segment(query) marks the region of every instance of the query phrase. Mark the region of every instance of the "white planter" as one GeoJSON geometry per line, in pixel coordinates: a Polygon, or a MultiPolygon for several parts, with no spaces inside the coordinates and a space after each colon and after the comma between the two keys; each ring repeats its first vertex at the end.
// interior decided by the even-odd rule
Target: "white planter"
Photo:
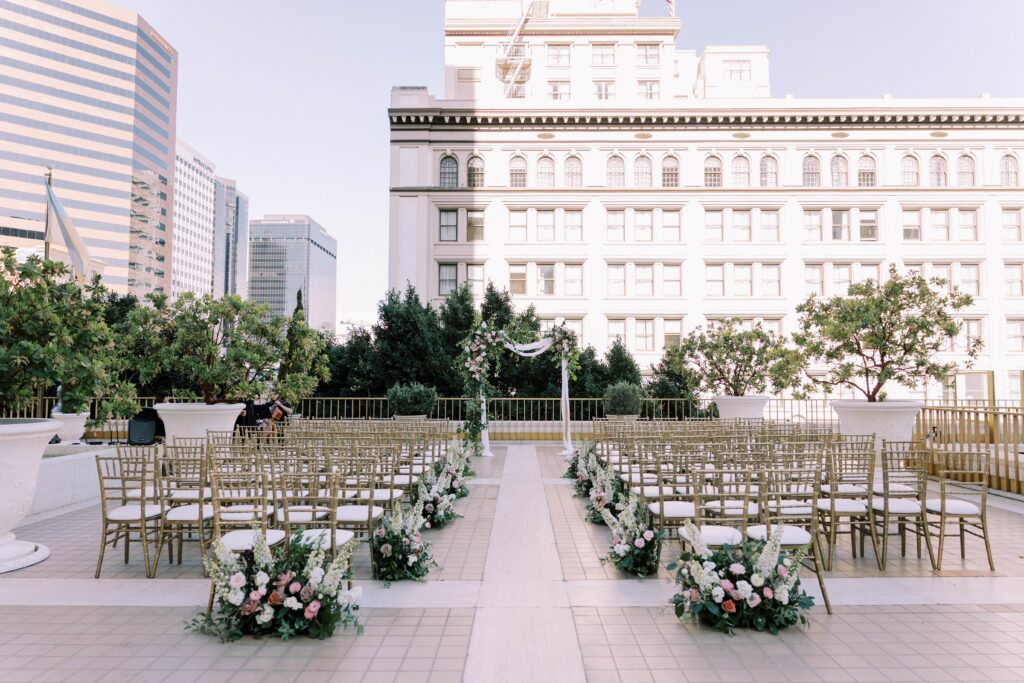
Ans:
{"type": "Polygon", "coordinates": [[[163,422],[166,436],[166,441],[169,445],[175,437],[187,438],[206,437],[208,431],[232,431],[239,414],[247,407],[243,403],[220,404],[190,403],[162,403],[153,406],[163,422]]]}
{"type": "Polygon", "coordinates": [[[865,400],[833,400],[830,404],[840,419],[840,433],[844,435],[855,435],[874,434],[876,438],[876,448],[880,448],[881,440],[894,441],[908,441],[912,439],[915,417],[924,405],[923,401],[911,400],[890,400],[882,402],[869,402],[865,400]]]}
{"type": "Polygon", "coordinates": [[[767,396],[760,395],[744,396],[716,395],[711,397],[717,406],[720,419],[755,419],[764,417],[764,409],[768,400],[767,396]]]}
{"type": "Polygon", "coordinates": [[[81,413],[73,414],[64,413],[52,410],[51,415],[52,418],[61,422],[63,426],[57,431],[57,436],[60,438],[61,442],[68,443],[80,441],[85,432],[85,425],[91,415],[87,410],[81,413]]]}
{"type": "Polygon", "coordinates": [[[50,556],[49,548],[32,542],[16,540],[12,530],[19,525],[32,506],[40,465],[45,447],[62,424],[54,419],[0,419],[0,573],[12,571],[40,562],[50,556]]]}

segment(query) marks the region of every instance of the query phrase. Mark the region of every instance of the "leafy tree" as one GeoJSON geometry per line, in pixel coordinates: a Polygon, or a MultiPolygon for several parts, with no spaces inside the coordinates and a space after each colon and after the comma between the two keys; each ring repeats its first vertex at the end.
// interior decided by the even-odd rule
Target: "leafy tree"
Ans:
{"type": "Polygon", "coordinates": [[[610,385],[623,382],[637,385],[641,385],[641,373],[638,365],[621,340],[616,338],[606,353],[605,358],[607,369],[606,383],[610,385]]]}
{"type": "Polygon", "coordinates": [[[645,384],[645,392],[649,397],[661,399],[682,399],[682,401],[674,400],[659,401],[655,407],[655,411],[659,416],[673,418],[697,416],[697,406],[693,389],[693,377],[674,360],[673,352],[676,347],[669,348],[659,362],[651,366],[652,373],[645,384]]]}
{"type": "Polygon", "coordinates": [[[439,378],[437,388],[443,396],[457,396],[461,394],[462,388],[461,368],[457,365],[463,342],[473,331],[476,320],[476,313],[473,302],[472,289],[467,282],[455,289],[447,296],[440,309],[439,316],[441,338],[445,354],[449,360],[443,378],[439,378]]]}
{"type": "Polygon", "coordinates": [[[379,305],[378,321],[373,327],[376,372],[382,389],[381,394],[391,385],[417,382],[429,386],[436,387],[439,379],[443,377],[450,361],[443,344],[438,317],[430,305],[424,305],[413,287],[409,285],[402,297],[396,290],[390,290],[379,305]]]}
{"type": "Polygon", "coordinates": [[[329,367],[325,351],[326,341],[323,335],[308,326],[304,312],[301,290],[298,290],[295,310],[289,320],[284,342],[283,353],[278,371],[276,390],[282,401],[288,405],[297,406],[300,400],[311,395],[319,383],[328,377],[329,367]]]}
{"type": "Polygon", "coordinates": [[[511,294],[505,290],[498,290],[492,283],[488,282],[481,305],[480,318],[494,329],[504,329],[512,325],[516,316],[511,294]]]}
{"type": "MultiPolygon", "coordinates": [[[[607,379],[608,371],[607,367],[591,345],[580,351],[579,366],[575,379],[570,379],[570,392],[572,396],[592,398],[603,396],[608,383],[607,379]]],[[[560,390],[560,376],[558,380],[560,390]]]]}
{"type": "Polygon", "coordinates": [[[317,396],[337,396],[341,397],[360,396],[366,397],[383,395],[385,389],[376,374],[376,352],[371,332],[363,328],[358,328],[352,332],[344,343],[336,343],[332,339],[328,343],[326,352],[330,371],[328,378],[320,384],[317,390],[317,396]]]}
{"type": "MultiPolygon", "coordinates": [[[[827,393],[837,386],[847,386],[859,392],[870,402],[885,400],[884,388],[890,382],[914,389],[930,379],[942,380],[957,370],[957,363],[941,363],[938,356],[959,333],[962,325],[952,314],[972,304],[972,297],[955,290],[949,293],[940,292],[947,283],[940,279],[927,280],[916,274],[902,276],[890,265],[887,281],[879,283],[871,280],[851,285],[847,296],[822,299],[811,296],[798,307],[800,330],[793,336],[800,353],[793,356],[793,367],[801,367],[810,383],[823,387],[827,393]],[[825,376],[812,375],[808,371],[815,363],[827,366],[825,376]]],[[[968,368],[982,347],[981,339],[968,342],[966,351],[968,368]]]]}

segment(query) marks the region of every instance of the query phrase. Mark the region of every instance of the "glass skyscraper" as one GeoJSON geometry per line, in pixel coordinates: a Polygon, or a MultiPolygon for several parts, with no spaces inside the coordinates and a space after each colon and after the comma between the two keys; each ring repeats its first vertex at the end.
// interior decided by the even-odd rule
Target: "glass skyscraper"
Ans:
{"type": "Polygon", "coordinates": [[[215,298],[228,294],[236,294],[244,298],[248,297],[249,266],[249,241],[248,196],[238,191],[236,181],[224,178],[217,178],[215,184],[215,226],[213,292],[215,298]]]}

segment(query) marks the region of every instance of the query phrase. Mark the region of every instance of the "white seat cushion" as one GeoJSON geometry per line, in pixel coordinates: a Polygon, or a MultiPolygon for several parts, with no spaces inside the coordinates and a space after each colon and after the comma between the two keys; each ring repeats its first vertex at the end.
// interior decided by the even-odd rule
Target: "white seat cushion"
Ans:
{"type": "Polygon", "coordinates": [[[829,484],[823,484],[821,487],[821,491],[827,494],[832,493],[834,488],[836,493],[847,494],[859,494],[866,493],[866,486],[863,486],[851,484],[839,484],[834,487],[829,484]]]}
{"type": "MultiPolygon", "coordinates": [[[[723,507],[727,515],[738,516],[738,511],[742,508],[743,500],[731,500],[727,499],[711,501],[702,504],[702,509],[706,510],[712,514],[722,514],[723,507]]],[[[747,514],[752,517],[757,516],[760,511],[758,503],[748,501],[747,506],[747,514]]]]}
{"type": "MultiPolygon", "coordinates": [[[[685,501],[665,501],[665,512],[664,517],[673,518],[687,518],[695,516],[695,507],[693,503],[685,501]]],[[[661,515],[661,502],[651,502],[648,506],[651,513],[655,515],[661,515]]]]}
{"type": "Polygon", "coordinates": [[[661,490],[668,495],[673,495],[674,493],[673,487],[669,486],[660,486],[653,485],[651,486],[634,486],[630,488],[631,493],[642,495],[647,498],[658,498],[661,490]]]}
{"type": "Polygon", "coordinates": [[[418,480],[418,478],[408,474],[396,474],[392,479],[391,483],[395,485],[402,486],[406,486],[411,484],[418,480]]]}
{"type": "Polygon", "coordinates": [[[817,509],[821,511],[831,512],[833,504],[837,513],[848,514],[866,514],[867,510],[866,501],[861,499],[857,499],[836,498],[834,499],[819,499],[816,504],[817,509]]]}
{"type": "MultiPolygon", "coordinates": [[[[177,488],[170,491],[169,498],[173,501],[189,501],[198,500],[201,492],[197,489],[183,489],[177,488]]],[[[210,487],[203,487],[201,495],[204,500],[209,500],[212,496],[212,491],[210,487]]]]}
{"type": "Polygon", "coordinates": [[[214,515],[212,504],[204,504],[201,509],[198,503],[181,505],[170,508],[166,511],[165,519],[169,521],[179,522],[198,521],[201,513],[202,520],[211,519],[214,515]]]}
{"type": "MultiPolygon", "coordinates": [[[[908,495],[915,494],[917,491],[912,487],[904,484],[896,483],[891,483],[889,487],[890,495],[908,495]]],[[[872,488],[873,493],[884,496],[885,492],[884,482],[874,484],[872,488]]]]}
{"type": "MultiPolygon", "coordinates": [[[[329,536],[330,530],[322,528],[320,529],[310,529],[304,530],[301,534],[301,539],[306,542],[313,542],[318,539],[323,538],[325,542],[325,547],[329,547],[329,536]]],[[[336,546],[341,546],[355,537],[354,533],[348,530],[340,529],[334,530],[336,546]]]]}
{"type": "MultiPolygon", "coordinates": [[[[739,545],[742,541],[742,535],[738,529],[729,526],[713,525],[701,525],[699,532],[701,540],[707,546],[739,545]]],[[[687,527],[680,527],[678,531],[679,535],[684,541],[691,542],[687,527]]]]}
{"type": "Polygon", "coordinates": [[[366,521],[371,513],[373,518],[377,518],[384,515],[384,509],[376,505],[372,506],[372,510],[368,510],[367,505],[343,505],[338,508],[336,518],[339,522],[355,522],[366,521]]]}
{"type": "Polygon", "coordinates": [[[143,510],[139,504],[130,504],[121,506],[108,511],[107,515],[107,519],[111,521],[133,521],[138,520],[143,517],[147,519],[158,517],[162,514],[161,506],[156,504],[146,504],[143,510]]]}
{"type": "MultiPolygon", "coordinates": [[[[889,512],[892,514],[922,514],[922,504],[915,498],[910,498],[898,497],[889,499],[889,512]]],[[[872,508],[877,511],[884,512],[885,508],[885,499],[880,497],[874,497],[872,500],[872,508]]]]}
{"type": "MultiPolygon", "coordinates": [[[[260,533],[258,530],[234,530],[223,535],[220,540],[228,549],[234,552],[241,552],[252,549],[256,535],[260,533]]],[[[268,529],[266,533],[267,546],[273,546],[278,544],[285,540],[285,531],[276,529],[268,529]]]]}
{"type": "MultiPolygon", "coordinates": [[[[801,546],[805,545],[811,541],[811,536],[809,532],[802,528],[794,526],[785,525],[779,526],[777,525],[772,527],[773,534],[778,528],[782,528],[781,544],[784,546],[801,546]]],[[[748,527],[747,534],[748,538],[759,540],[767,541],[767,526],[758,524],[748,527]]]]}
{"type": "MultiPolygon", "coordinates": [[[[124,493],[127,498],[138,498],[142,497],[143,490],[137,487],[129,489],[124,493]]],[[[152,498],[156,497],[156,489],[151,485],[147,485],[145,488],[145,498],[152,498]]]]}
{"type": "MultiPolygon", "coordinates": [[[[975,504],[967,501],[956,499],[946,499],[946,504],[945,509],[947,514],[956,515],[980,515],[980,508],[975,504]]],[[[942,509],[940,499],[928,499],[926,502],[926,507],[929,512],[940,513],[942,509]]]]}
{"type": "MultiPolygon", "coordinates": [[[[287,508],[287,517],[289,524],[297,524],[308,523],[316,519],[325,519],[329,514],[329,510],[325,510],[322,506],[300,505],[289,505],[287,508]]],[[[277,509],[276,515],[276,519],[281,522],[285,522],[285,509],[277,509]]]]}
{"type": "MultiPolygon", "coordinates": [[[[374,501],[390,501],[402,498],[405,492],[400,489],[374,489],[372,493],[374,501]]],[[[370,497],[370,489],[359,490],[357,497],[362,500],[368,500],[370,497]]]]}
{"type": "MultiPolygon", "coordinates": [[[[243,521],[247,519],[256,519],[260,516],[258,507],[250,505],[233,505],[231,506],[222,506],[220,512],[221,518],[230,521],[243,521]]],[[[265,509],[268,516],[274,514],[274,506],[268,504],[265,509]]]]}
{"type": "Polygon", "coordinates": [[[629,484],[639,484],[648,485],[657,484],[658,480],[658,475],[651,473],[646,473],[634,472],[621,475],[620,479],[629,484]]]}
{"type": "Polygon", "coordinates": [[[427,467],[423,465],[417,465],[407,465],[399,467],[398,471],[403,474],[422,474],[426,471],[427,467]]]}

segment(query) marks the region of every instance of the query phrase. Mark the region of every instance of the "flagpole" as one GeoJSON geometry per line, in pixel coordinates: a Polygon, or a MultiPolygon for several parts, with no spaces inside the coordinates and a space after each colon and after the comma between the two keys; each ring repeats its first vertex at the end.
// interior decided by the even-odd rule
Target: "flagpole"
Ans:
{"type": "MultiPolygon", "coordinates": [[[[46,203],[44,230],[44,259],[49,261],[50,255],[50,245],[49,228],[50,210],[49,189],[48,189],[46,203]]],[[[47,172],[45,175],[47,187],[48,188],[52,187],[52,167],[48,167],[47,172]]]]}

